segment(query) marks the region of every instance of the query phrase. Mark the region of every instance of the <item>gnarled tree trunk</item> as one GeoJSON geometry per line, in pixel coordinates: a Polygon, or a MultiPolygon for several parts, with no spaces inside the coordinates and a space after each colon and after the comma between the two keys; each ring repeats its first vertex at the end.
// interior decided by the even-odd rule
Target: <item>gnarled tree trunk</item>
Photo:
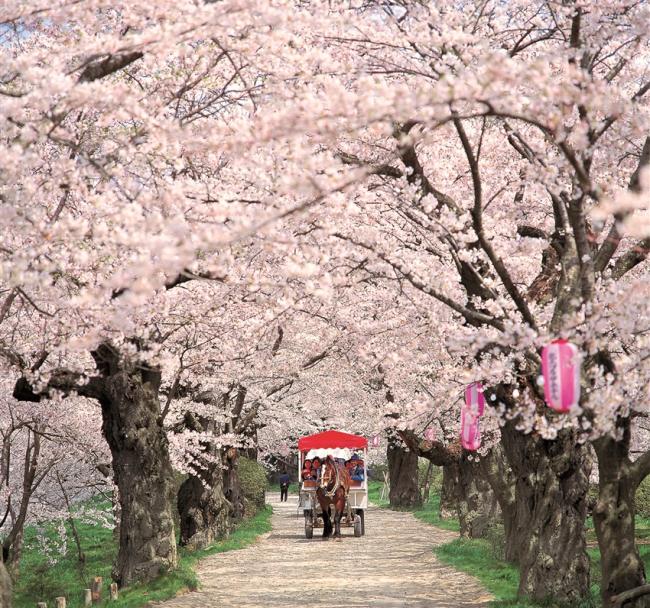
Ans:
{"type": "Polygon", "coordinates": [[[11,608],[11,580],[2,560],[0,558],[0,608],[11,608]]]}
{"type": "Polygon", "coordinates": [[[514,476],[505,456],[503,449],[500,444],[495,444],[490,449],[488,453],[479,460],[479,475],[483,475],[490,485],[500,508],[504,529],[505,542],[504,555],[505,559],[513,563],[518,563],[519,557],[519,546],[516,535],[516,508],[514,476]]]}
{"type": "Polygon", "coordinates": [[[231,517],[236,521],[240,520],[244,517],[245,509],[238,469],[238,450],[232,446],[224,451],[222,458],[224,468],[223,473],[223,487],[225,497],[231,506],[231,517]]]}
{"type": "Polygon", "coordinates": [[[111,345],[103,344],[93,354],[103,379],[101,390],[98,396],[102,408],[103,432],[111,450],[114,479],[118,488],[121,514],[118,557],[113,569],[113,577],[122,587],[136,580],[150,580],[177,565],[177,558],[171,502],[173,474],[169,457],[167,437],[161,424],[158,392],[161,378],[159,370],[150,368],[144,364],[125,361],[111,345]]]}
{"type": "Polygon", "coordinates": [[[231,506],[223,494],[221,467],[216,467],[211,474],[211,484],[206,486],[198,476],[191,476],[183,482],[179,489],[177,502],[180,518],[180,544],[194,549],[203,548],[218,539],[228,535],[230,528],[230,516],[231,506]]]}
{"type": "Polygon", "coordinates": [[[456,517],[458,509],[456,493],[456,489],[459,483],[459,465],[456,461],[441,467],[443,468],[442,483],[439,510],[439,516],[444,519],[450,519],[456,517]]]}
{"type": "Polygon", "coordinates": [[[410,507],[420,505],[421,501],[418,479],[418,458],[417,453],[406,448],[396,440],[389,440],[387,451],[390,483],[389,499],[391,507],[410,507]]]}
{"type": "MultiPolygon", "coordinates": [[[[191,474],[180,486],[177,498],[177,504],[180,517],[180,544],[195,549],[201,548],[228,534],[230,527],[230,518],[231,506],[223,493],[223,472],[220,459],[220,451],[212,441],[206,441],[201,444],[206,456],[196,474],[191,474]]],[[[185,416],[184,423],[187,429],[205,433],[216,433],[216,424],[207,418],[194,415],[188,412],[185,416]]]]}
{"type": "MultiPolygon", "coordinates": [[[[587,448],[576,443],[575,437],[571,431],[561,431],[554,441],[546,441],[536,436],[523,434],[514,428],[514,423],[508,422],[502,430],[502,444],[515,477],[515,510],[514,527],[508,541],[519,543],[519,557],[520,575],[519,596],[539,601],[550,598],[560,602],[573,602],[586,597],[589,592],[589,559],[587,554],[584,524],[586,519],[588,482],[591,463],[587,448]]],[[[517,553],[513,547],[508,547],[508,553],[517,553]]]]}
{"type": "MultiPolygon", "coordinates": [[[[636,546],[635,535],[634,502],[635,493],[640,479],[629,459],[630,430],[629,419],[619,419],[619,426],[623,437],[618,441],[610,437],[603,437],[594,442],[599,467],[599,494],[596,506],[593,512],[593,518],[601,554],[601,595],[604,608],[613,607],[612,597],[645,584],[645,569],[636,546]]],[[[626,607],[645,608],[650,606],[650,596],[646,595],[624,603],[626,607]]]]}
{"type": "Polygon", "coordinates": [[[461,537],[472,538],[480,538],[484,537],[488,528],[496,522],[499,516],[499,507],[494,493],[486,478],[482,475],[479,464],[468,460],[467,456],[463,455],[458,465],[458,482],[456,488],[456,501],[461,537]]]}

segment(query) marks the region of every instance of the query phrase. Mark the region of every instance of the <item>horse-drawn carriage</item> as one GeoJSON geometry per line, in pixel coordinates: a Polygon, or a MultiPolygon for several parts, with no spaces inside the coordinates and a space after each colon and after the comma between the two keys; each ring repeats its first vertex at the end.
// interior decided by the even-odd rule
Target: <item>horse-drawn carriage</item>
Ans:
{"type": "Polygon", "coordinates": [[[368,485],[366,464],[368,443],[366,438],[337,431],[327,431],[301,438],[298,443],[299,455],[299,475],[300,487],[299,506],[303,511],[305,522],[305,538],[312,539],[314,527],[324,527],[324,538],[333,532],[340,538],[340,526],[353,527],[355,537],[359,537],[365,534],[365,521],[364,512],[367,507],[367,495],[368,485]],[[319,459],[323,462],[322,471],[316,470],[309,476],[310,468],[305,465],[319,459]],[[333,509],[334,525],[332,529],[330,514],[330,503],[333,509]]]}

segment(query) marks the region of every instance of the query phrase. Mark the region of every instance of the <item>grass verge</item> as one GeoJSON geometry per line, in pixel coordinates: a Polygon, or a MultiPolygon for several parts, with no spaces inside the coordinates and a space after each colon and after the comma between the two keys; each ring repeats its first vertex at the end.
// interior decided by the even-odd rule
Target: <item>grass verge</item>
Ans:
{"type": "MultiPolygon", "coordinates": [[[[86,556],[85,566],[81,568],[74,546],[69,545],[64,555],[54,564],[50,563],[38,545],[37,532],[33,527],[26,531],[26,549],[21,562],[21,573],[13,595],[15,608],[32,608],[37,602],[44,601],[50,606],[54,605],[56,596],[66,596],[68,608],[81,608],[83,604],[83,589],[90,587],[90,580],[95,576],[103,576],[106,587],[110,582],[110,571],[117,549],[111,530],[77,521],[76,525],[80,535],[82,548],[86,556]]],[[[261,535],[271,530],[272,507],[267,506],[254,516],[238,525],[228,538],[219,541],[203,550],[191,552],[179,548],[179,563],[178,568],[145,585],[136,584],[121,590],[119,600],[110,603],[111,608],[138,608],[149,602],[168,599],[188,590],[198,589],[198,579],[194,568],[199,560],[207,556],[243,548],[251,544],[261,535]]],[[[55,538],[55,530],[48,530],[45,536],[55,538]]],[[[106,600],[101,606],[110,604],[106,600]]]]}

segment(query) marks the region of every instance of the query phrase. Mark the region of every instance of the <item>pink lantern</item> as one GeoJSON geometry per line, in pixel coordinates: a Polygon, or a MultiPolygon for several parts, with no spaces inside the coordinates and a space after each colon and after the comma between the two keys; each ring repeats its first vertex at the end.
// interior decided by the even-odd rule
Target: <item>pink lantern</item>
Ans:
{"type": "Polygon", "coordinates": [[[379,447],[380,443],[380,436],[378,435],[376,435],[371,438],[371,446],[377,448],[375,447],[379,447]]]}
{"type": "Polygon", "coordinates": [[[471,410],[464,407],[461,410],[461,431],[460,435],[462,447],[467,450],[474,451],[480,447],[481,441],[479,423],[479,416],[474,414],[471,410]]]}
{"type": "Polygon", "coordinates": [[[466,387],[465,392],[465,402],[468,409],[475,415],[480,416],[484,414],[485,399],[481,382],[473,382],[466,387]]]}
{"type": "Polygon", "coordinates": [[[428,427],[424,432],[424,438],[428,441],[433,441],[435,438],[435,432],[434,428],[430,427],[428,427]]]}
{"type": "Polygon", "coordinates": [[[578,404],[580,396],[580,384],[581,356],[576,346],[564,340],[556,340],[542,349],[542,372],[544,380],[544,392],[547,405],[558,412],[568,412],[573,406],[578,404]]]}

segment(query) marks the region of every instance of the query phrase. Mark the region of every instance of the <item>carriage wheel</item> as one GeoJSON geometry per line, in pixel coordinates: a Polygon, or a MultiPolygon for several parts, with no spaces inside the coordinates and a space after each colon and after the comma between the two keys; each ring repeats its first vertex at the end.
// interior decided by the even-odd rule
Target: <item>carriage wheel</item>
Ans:
{"type": "Polygon", "coordinates": [[[361,537],[362,535],[362,526],[361,519],[359,515],[356,515],[354,521],[354,536],[357,537],[361,537]]]}
{"type": "Polygon", "coordinates": [[[365,535],[365,521],[364,510],[362,509],[358,509],[357,508],[356,513],[360,521],[361,535],[365,535]]]}
{"type": "Polygon", "coordinates": [[[313,539],[313,518],[311,512],[305,510],[305,535],[307,539],[313,539]]]}

